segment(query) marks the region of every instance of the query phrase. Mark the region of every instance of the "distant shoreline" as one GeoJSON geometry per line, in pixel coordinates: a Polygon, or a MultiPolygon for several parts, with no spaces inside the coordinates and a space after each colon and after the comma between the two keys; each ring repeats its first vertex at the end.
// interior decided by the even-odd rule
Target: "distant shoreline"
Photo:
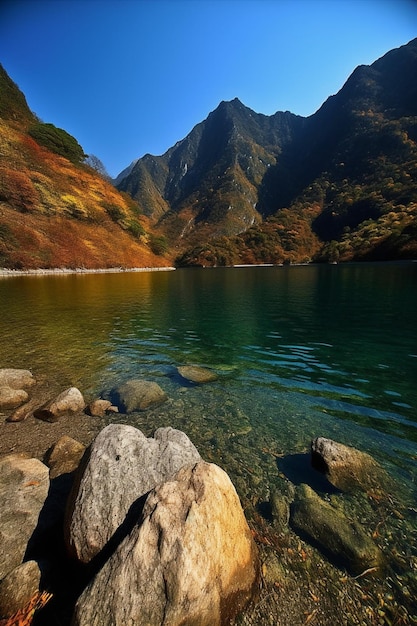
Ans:
{"type": "Polygon", "coordinates": [[[162,267],[124,268],[120,267],[96,269],[77,268],[75,269],[64,268],[36,269],[28,269],[24,270],[0,268],[0,277],[27,276],[60,275],[87,274],[118,273],[141,272],[168,271],[172,271],[177,268],[169,266],[167,267],[162,267]]]}
{"type": "MultiPolygon", "coordinates": [[[[177,269],[175,266],[165,266],[161,267],[136,267],[130,268],[118,267],[94,269],[80,268],[50,268],[24,269],[20,270],[16,269],[0,268],[0,278],[17,276],[72,275],[97,274],[114,273],[150,272],[173,271],[177,269]]],[[[199,269],[223,269],[227,268],[236,269],[261,268],[283,268],[322,265],[338,265],[342,266],[357,265],[399,265],[405,265],[417,263],[417,259],[401,259],[399,260],[365,261],[353,261],[337,263],[302,263],[280,264],[240,264],[224,266],[200,266],[199,269]]]]}

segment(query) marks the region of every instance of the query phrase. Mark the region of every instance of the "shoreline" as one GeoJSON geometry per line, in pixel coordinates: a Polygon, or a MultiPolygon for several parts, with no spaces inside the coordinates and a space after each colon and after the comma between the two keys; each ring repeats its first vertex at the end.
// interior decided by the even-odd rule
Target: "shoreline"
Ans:
{"type": "Polygon", "coordinates": [[[169,271],[177,270],[172,266],[168,266],[166,267],[144,267],[126,268],[120,267],[96,269],[80,268],[70,269],[72,268],[50,268],[28,269],[22,270],[14,269],[0,268],[0,277],[27,276],[60,275],[87,274],[119,273],[138,272],[169,271]]]}
{"type": "MultiPolygon", "coordinates": [[[[130,268],[124,267],[98,268],[55,268],[19,269],[0,268],[0,278],[21,276],[68,275],[100,274],[115,273],[130,273],[172,271],[178,270],[175,266],[161,266],[159,267],[134,267],[130,268]]],[[[280,264],[239,264],[223,266],[205,266],[200,269],[211,269],[226,268],[237,269],[260,268],[268,268],[273,267],[277,268],[310,266],[321,265],[371,265],[375,264],[380,265],[384,264],[388,265],[397,264],[405,265],[417,263],[417,259],[401,259],[399,260],[365,261],[352,261],[337,263],[302,263],[280,264]]],[[[179,269],[189,269],[191,268],[185,267],[179,269]]]]}

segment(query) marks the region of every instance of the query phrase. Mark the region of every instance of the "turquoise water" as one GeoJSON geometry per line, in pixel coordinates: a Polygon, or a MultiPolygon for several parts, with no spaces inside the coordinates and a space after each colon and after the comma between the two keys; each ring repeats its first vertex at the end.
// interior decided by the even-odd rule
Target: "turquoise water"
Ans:
{"type": "Polygon", "coordinates": [[[317,483],[313,486],[350,518],[359,520],[382,548],[389,567],[385,578],[369,585],[366,578],[348,583],[335,569],[328,569],[318,554],[296,561],[301,548],[296,535],[271,537],[287,575],[278,586],[266,587],[250,624],[289,623],[279,614],[286,608],[278,589],[284,589],[290,603],[304,590],[300,621],[316,609],[312,599],[326,580],[325,598],[332,603],[327,614],[321,614],[320,624],[334,624],[338,614],[346,614],[345,624],[384,624],[417,623],[417,493],[417,263],[248,268],[185,269],[167,272],[0,277],[0,367],[23,367],[51,381],[51,393],[75,384],[88,400],[108,394],[113,387],[126,380],[139,377],[158,382],[168,395],[168,402],[147,412],[113,416],[111,420],[135,425],[149,435],[159,426],[171,425],[187,433],[205,459],[220,464],[231,476],[253,527],[267,534],[272,528],[258,516],[283,476],[295,483],[311,481],[307,455],[312,437],[325,436],[371,453],[396,480],[396,489],[381,500],[373,493],[351,496],[326,493],[326,487],[317,483]],[[218,381],[202,386],[185,385],[177,375],[176,366],[192,363],[211,368],[218,374],[218,381]],[[263,607],[275,606],[267,622],[263,607]]]}
{"type": "MultiPolygon", "coordinates": [[[[244,424],[264,432],[266,423],[270,424],[265,435],[286,451],[308,446],[310,437],[322,434],[350,442],[376,455],[381,461],[401,469],[404,482],[414,483],[416,469],[417,415],[417,263],[255,268],[188,269],[164,272],[2,278],[0,282],[0,366],[28,367],[36,374],[42,373],[64,384],[76,384],[87,396],[102,393],[121,381],[140,375],[158,382],[167,391],[173,403],[178,399],[192,406],[192,420],[197,422],[204,410],[224,412],[224,404],[245,415],[244,424]],[[173,375],[175,366],[190,362],[213,368],[219,375],[219,382],[211,386],[184,390],[173,375]]],[[[160,410],[167,420],[166,407],[160,410]]]]}

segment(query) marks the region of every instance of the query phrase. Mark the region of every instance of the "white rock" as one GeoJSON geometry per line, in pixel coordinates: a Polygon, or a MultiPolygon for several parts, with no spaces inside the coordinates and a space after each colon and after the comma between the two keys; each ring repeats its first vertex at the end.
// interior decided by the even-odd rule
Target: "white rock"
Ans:
{"type": "Polygon", "coordinates": [[[87,563],[99,553],[124,521],[133,504],[157,485],[165,481],[184,465],[197,462],[201,458],[195,447],[185,434],[172,428],[161,428],[156,431],[153,438],[148,438],[139,430],[131,426],[120,424],[111,424],[102,430],[91,445],[88,459],[78,470],[68,505],[65,531],[66,541],[71,554],[82,562],[87,563]]]}
{"type": "Polygon", "coordinates": [[[131,623],[137,626],[178,626],[182,625],[217,626],[228,623],[251,598],[257,585],[259,568],[257,550],[242,510],[238,496],[227,474],[217,466],[201,461],[195,465],[184,467],[169,481],[155,488],[147,498],[141,519],[81,596],[76,606],[73,622],[74,626],[124,626],[131,623]]]}

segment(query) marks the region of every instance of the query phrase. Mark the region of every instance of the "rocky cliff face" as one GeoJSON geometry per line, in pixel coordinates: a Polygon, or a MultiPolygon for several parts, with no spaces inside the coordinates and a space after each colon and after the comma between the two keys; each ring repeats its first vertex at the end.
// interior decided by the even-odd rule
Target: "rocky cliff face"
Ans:
{"type": "Polygon", "coordinates": [[[340,92],[330,97],[314,115],[304,118],[285,111],[268,116],[253,112],[237,99],[222,103],[183,139],[161,156],[145,155],[125,169],[115,180],[117,189],[85,162],[81,145],[63,130],[38,121],[29,108],[23,95],[0,65],[0,267],[17,268],[81,267],[90,268],[181,265],[213,265],[329,261],[417,259],[417,39],[387,54],[373,64],[356,68],[340,92]]]}
{"type": "Polygon", "coordinates": [[[417,73],[417,38],[405,46],[390,52],[370,66],[359,66],[352,74],[338,94],[330,97],[314,115],[304,118],[283,111],[269,117],[253,112],[237,99],[222,103],[183,140],[159,157],[148,155],[138,160],[132,171],[119,182],[118,188],[128,192],[143,206],[146,213],[161,226],[173,246],[185,253],[182,258],[183,263],[262,262],[303,261],[313,258],[350,260],[354,258],[412,258],[417,252],[415,241],[417,218],[417,94],[415,77],[417,73]]]}
{"type": "Polygon", "coordinates": [[[269,167],[275,165],[283,148],[295,137],[304,123],[303,119],[290,113],[279,112],[272,117],[258,114],[245,107],[237,98],[230,102],[221,102],[205,121],[197,125],[184,140],[179,142],[162,156],[158,157],[147,155],[138,161],[130,173],[118,183],[118,188],[129,193],[139,201],[148,215],[162,221],[166,231],[174,238],[197,241],[201,232],[232,235],[245,230],[253,224],[262,220],[262,216],[257,207],[258,199],[258,189],[269,167]]]}

